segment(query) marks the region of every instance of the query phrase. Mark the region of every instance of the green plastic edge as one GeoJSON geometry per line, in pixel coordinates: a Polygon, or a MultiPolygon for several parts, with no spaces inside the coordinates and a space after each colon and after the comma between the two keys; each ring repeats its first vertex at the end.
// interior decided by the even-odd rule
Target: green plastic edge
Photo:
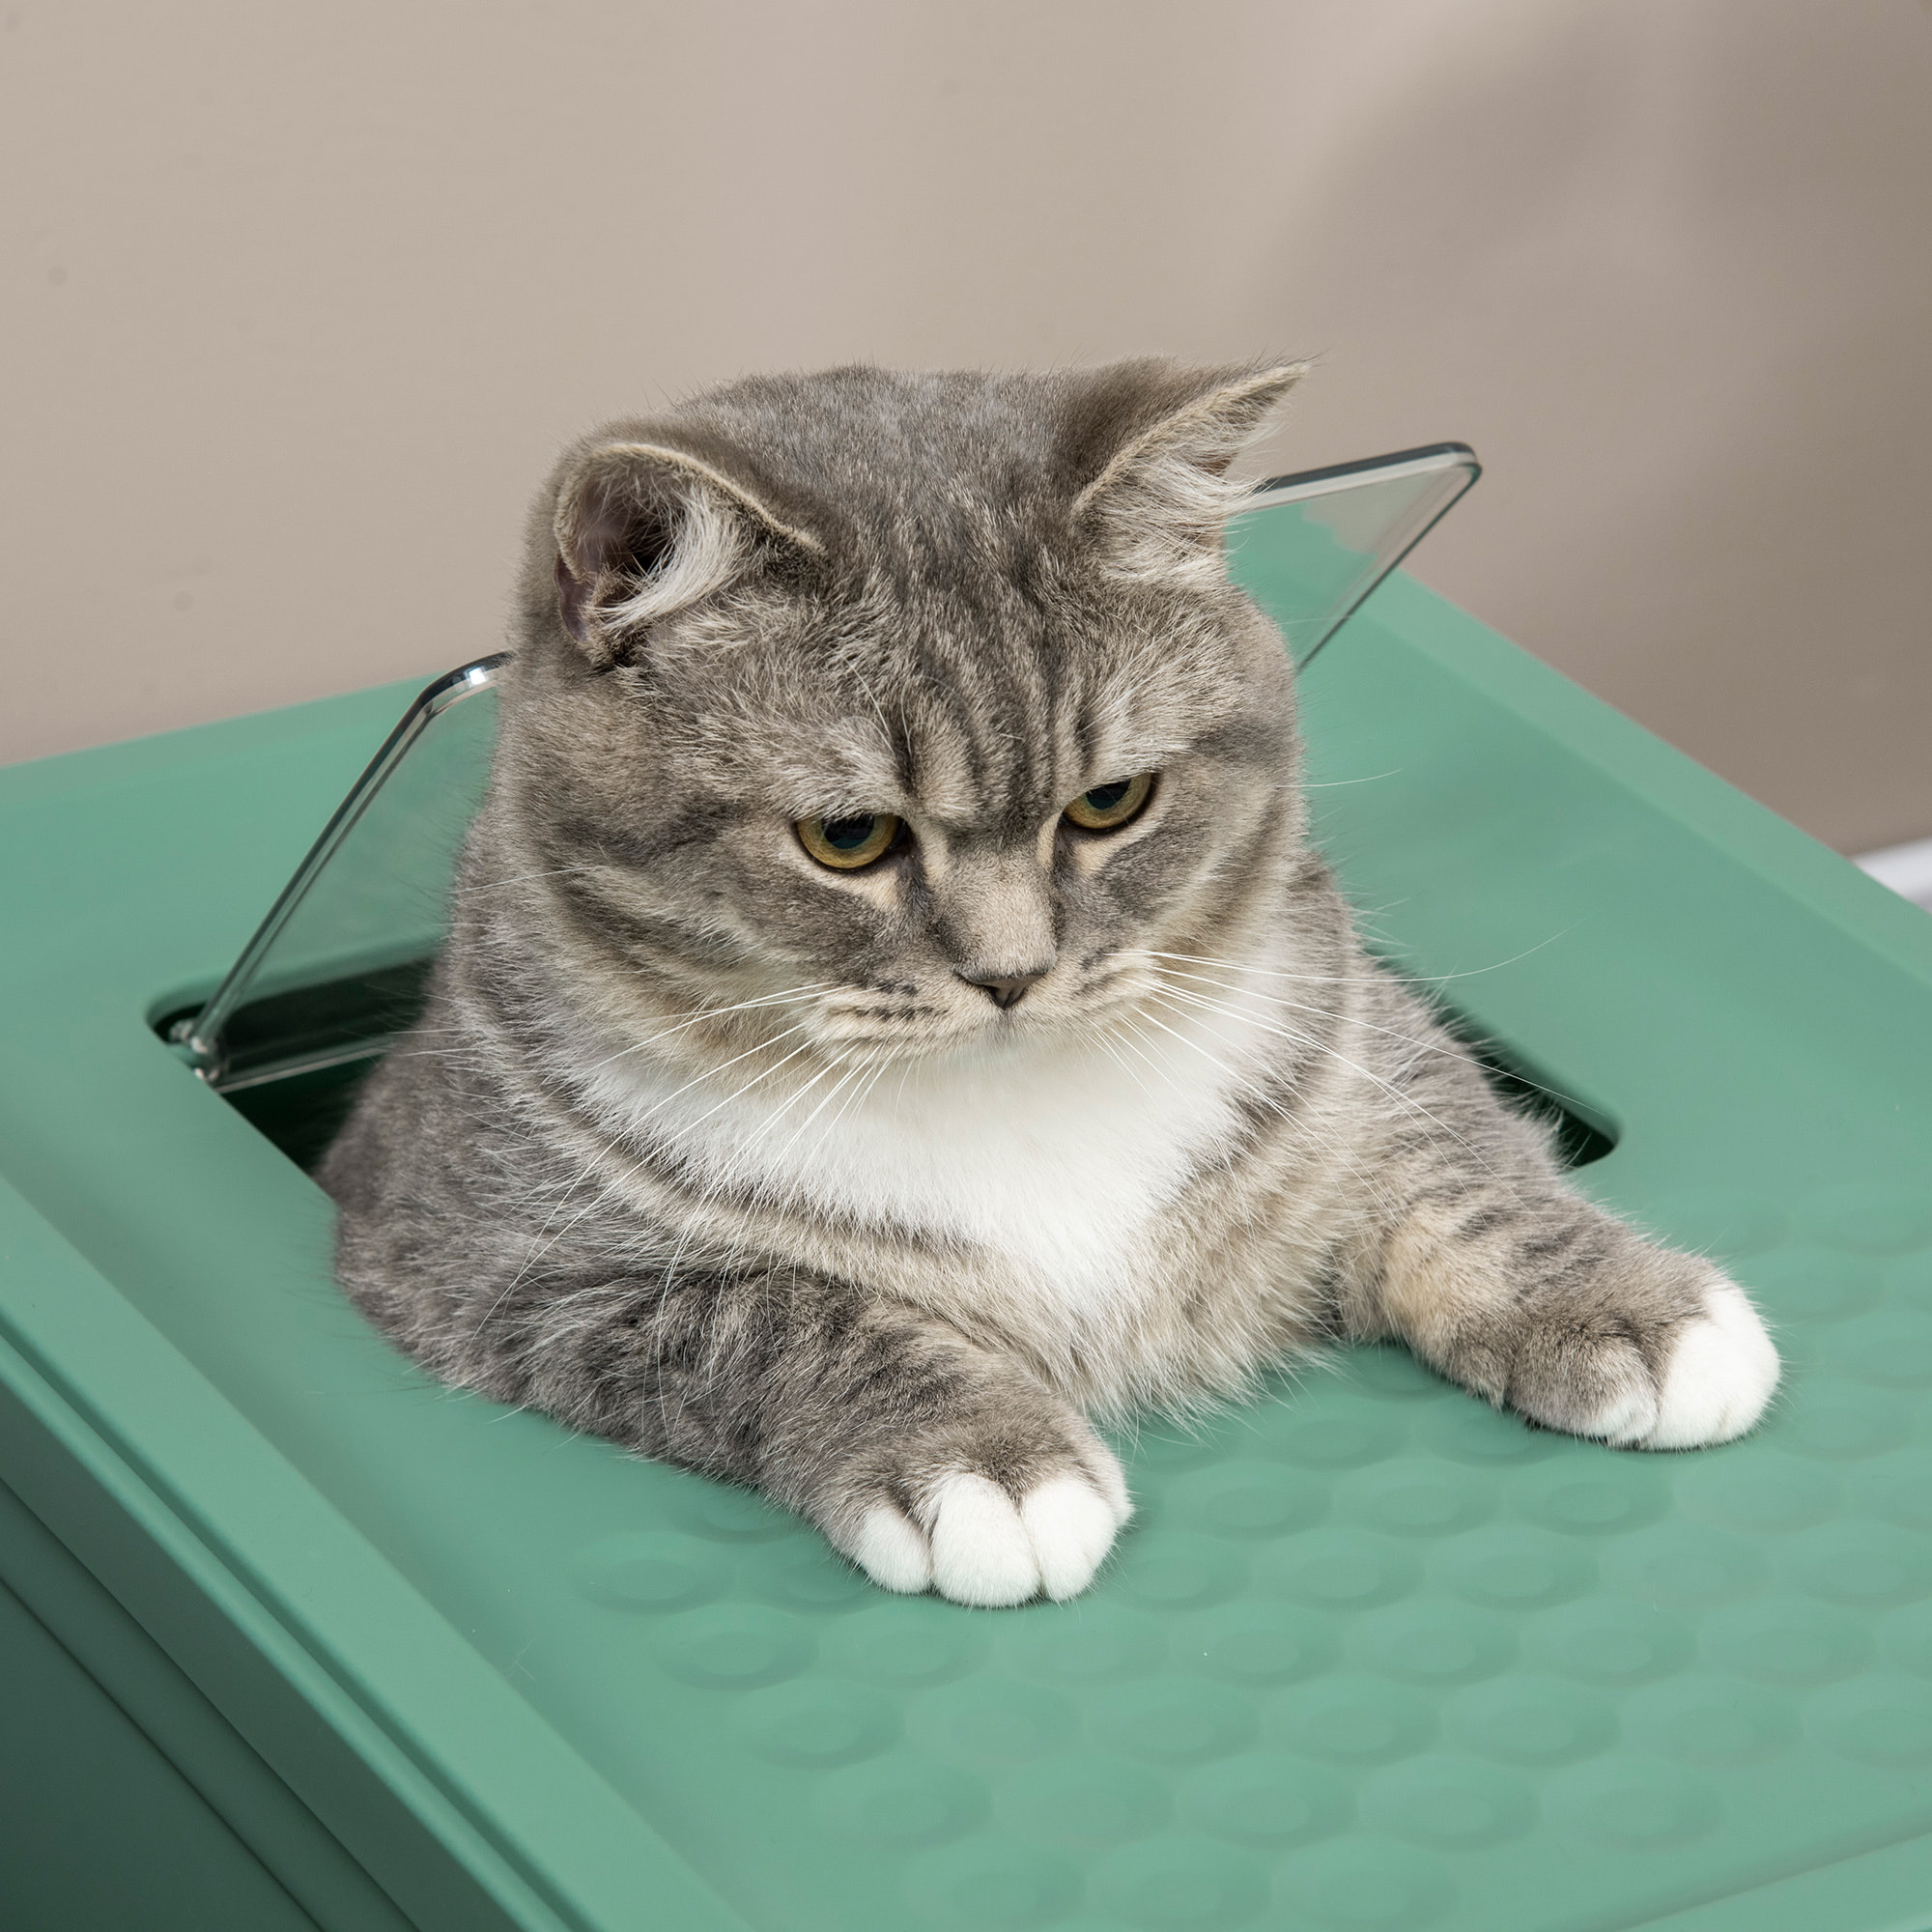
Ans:
{"type": "Polygon", "coordinates": [[[137,1925],[145,1932],[327,1932],[204,1796],[101,1690],[74,1656],[13,1589],[0,1581],[0,1695],[10,1722],[0,1734],[0,1889],[10,1932],[70,1932],[72,1927],[137,1925]],[[110,1806],[115,1830],[103,1833],[99,1821],[110,1806]]]}
{"type": "Polygon", "coordinates": [[[1926,1932],[1932,1921],[1932,1840],[1922,1836],[1843,1861],[1823,1865],[1786,1879],[1647,1922],[1651,1932],[1926,1932]]]}
{"type": "Polygon", "coordinates": [[[0,1445],[10,1485],[328,1827],[423,1932],[497,1922],[537,1932],[673,1925],[698,1932],[744,1932],[743,1921],[503,1683],[449,1626],[11,1185],[0,1184],[0,1445]],[[415,1828],[371,1843],[371,1781],[415,1828]],[[98,1400],[78,1399],[67,1363],[79,1366],[98,1400]]]}
{"type": "Polygon", "coordinates": [[[114,789],[207,756],[211,751],[264,750],[285,743],[313,744],[318,734],[316,712],[326,706],[330,713],[326,734],[342,739],[355,758],[351,776],[366,762],[417,693],[449,666],[429,672],[318,699],[305,700],[196,724],[151,732],[121,741],[0,765],[0,799],[43,800],[114,789]]]}
{"type": "Polygon", "coordinates": [[[130,1617],[11,1490],[0,1484],[0,1583],[226,1825],[300,1908],[322,1926],[354,1925],[361,1932],[411,1932],[408,1921],[363,1869],[130,1617]]]}
{"type": "MultiPolygon", "coordinates": [[[[1350,623],[1376,622],[1400,635],[1403,643],[1490,696],[1810,910],[1920,980],[1932,985],[1932,917],[1864,874],[1858,867],[1414,580],[1397,573],[1384,582],[1350,623]]],[[[1304,675],[1318,681],[1323,660],[1319,657],[1304,675]]],[[[1346,632],[1329,646],[1330,652],[1348,648],[1346,632]]]]}

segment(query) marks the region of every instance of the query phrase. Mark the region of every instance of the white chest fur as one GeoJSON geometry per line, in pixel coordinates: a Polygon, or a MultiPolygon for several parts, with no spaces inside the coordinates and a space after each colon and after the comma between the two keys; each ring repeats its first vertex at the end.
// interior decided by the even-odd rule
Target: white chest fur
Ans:
{"type": "Polygon", "coordinates": [[[1133,1264],[1154,1218],[1233,1130],[1241,1066],[1259,1035],[1237,1021],[1173,1017],[1101,1042],[1015,1042],[979,1053],[825,1076],[767,1094],[769,1081],[735,1095],[730,1072],[681,1091],[663,1070],[620,1063],[598,1075],[598,1098],[606,1107],[734,1182],[812,1209],[991,1249],[1073,1314],[1094,1311],[1131,1290],[1133,1264]]]}

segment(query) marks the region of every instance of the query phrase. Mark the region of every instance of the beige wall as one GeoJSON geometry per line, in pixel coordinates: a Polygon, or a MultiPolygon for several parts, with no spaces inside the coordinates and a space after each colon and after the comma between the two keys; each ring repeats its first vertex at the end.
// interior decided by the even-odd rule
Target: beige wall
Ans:
{"type": "Polygon", "coordinates": [[[5,207],[0,757],[27,756],[440,668],[495,643],[523,502],[560,442],[600,417],[749,368],[866,357],[923,364],[1083,360],[1154,349],[1202,357],[1318,352],[1321,368],[1261,467],[1286,469],[1451,436],[1476,443],[1489,476],[1417,560],[1427,580],[1829,840],[1853,849],[1932,832],[1932,9],[1924,0],[1293,0],[1266,4],[621,5],[19,4],[0,34],[0,207],[5,207]]]}

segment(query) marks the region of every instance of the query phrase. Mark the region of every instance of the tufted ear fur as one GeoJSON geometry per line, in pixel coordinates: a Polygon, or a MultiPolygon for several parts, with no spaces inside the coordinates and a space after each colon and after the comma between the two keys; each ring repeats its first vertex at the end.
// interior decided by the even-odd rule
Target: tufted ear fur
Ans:
{"type": "Polygon", "coordinates": [[[672,448],[645,442],[614,442],[592,448],[569,473],[559,490],[553,526],[556,549],[555,575],[561,620],[574,640],[600,669],[618,660],[651,626],[718,593],[777,553],[817,554],[817,539],[783,523],[751,493],[698,459],[672,448]]]}
{"type": "Polygon", "coordinates": [[[1094,539],[1116,569],[1130,577],[1218,576],[1223,568],[1222,524],[1245,493],[1225,479],[1229,466],[1307,370],[1301,363],[1231,370],[1191,370],[1161,362],[1122,364],[1105,373],[1084,426],[1088,444],[1111,431],[1118,442],[1074,499],[1075,526],[1094,539]]]}

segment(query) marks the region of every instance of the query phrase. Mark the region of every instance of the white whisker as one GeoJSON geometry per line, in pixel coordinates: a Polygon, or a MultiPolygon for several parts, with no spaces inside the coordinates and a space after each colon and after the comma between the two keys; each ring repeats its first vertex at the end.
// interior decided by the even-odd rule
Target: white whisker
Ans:
{"type": "Polygon", "coordinates": [[[1327,1054],[1387,1094],[1393,1100],[1430,1122],[1461,1146],[1487,1172],[1489,1163],[1461,1133],[1414,1098],[1329,1044],[1311,1036],[1269,1024],[1238,1010],[1171,987],[1166,997],[1260,1027],[1297,1045],[1327,1054]]]}

